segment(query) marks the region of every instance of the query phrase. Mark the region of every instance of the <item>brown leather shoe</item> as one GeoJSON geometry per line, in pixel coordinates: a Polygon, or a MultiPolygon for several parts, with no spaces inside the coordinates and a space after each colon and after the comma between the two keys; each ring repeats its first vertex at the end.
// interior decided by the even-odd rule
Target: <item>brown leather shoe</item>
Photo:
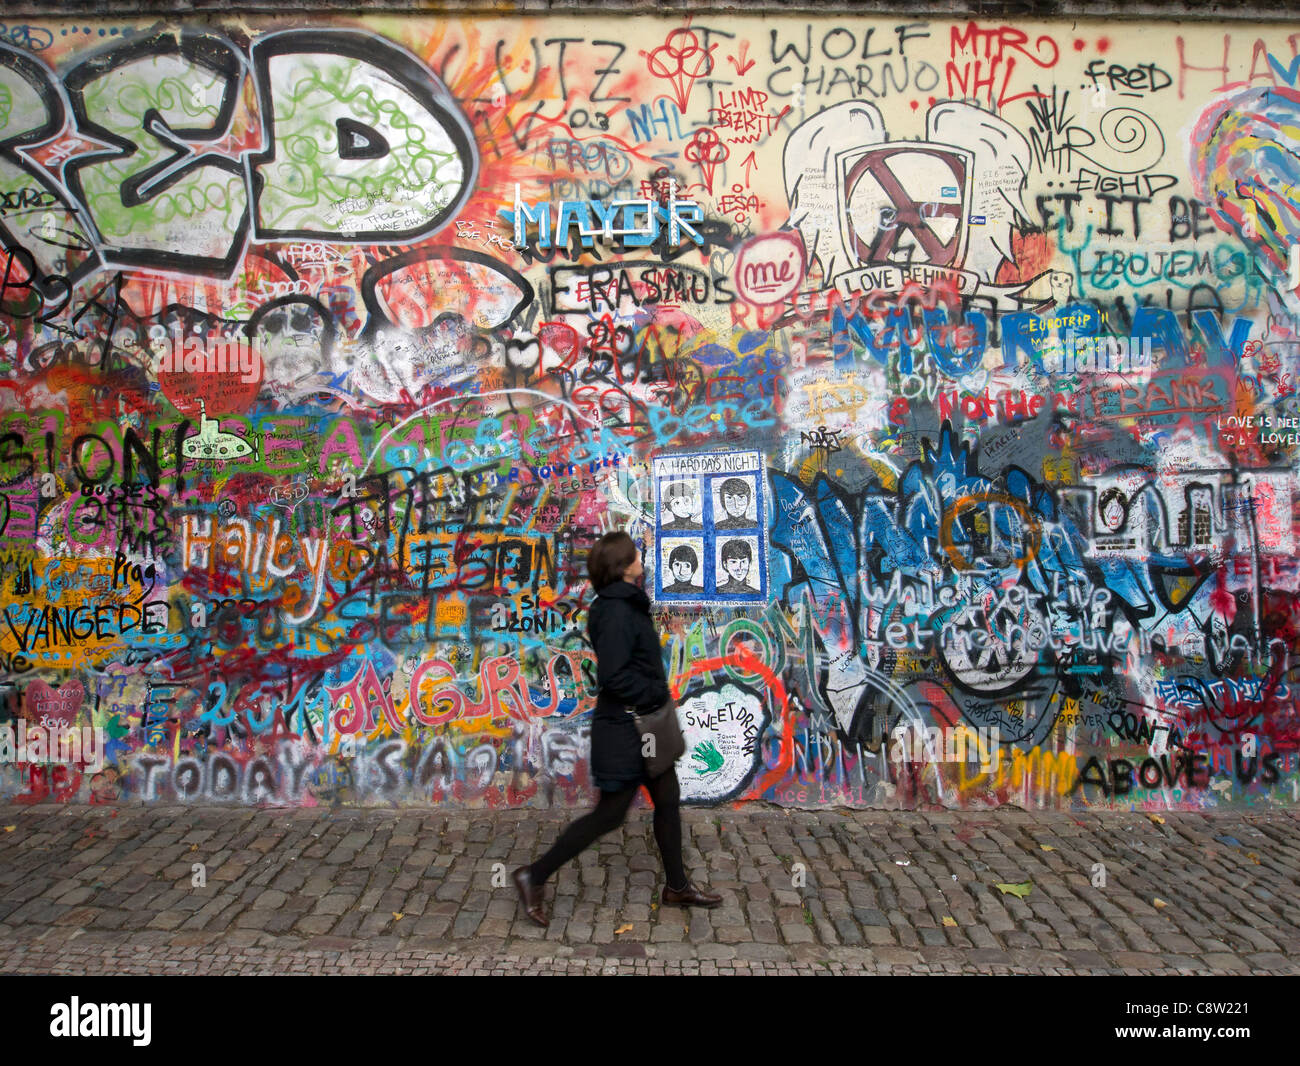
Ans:
{"type": "Polygon", "coordinates": [[[689,882],[684,889],[676,890],[666,886],[661,895],[661,900],[664,905],[715,907],[722,902],[722,896],[704,892],[689,882]]]}
{"type": "Polygon", "coordinates": [[[543,887],[532,884],[528,866],[524,866],[515,870],[513,876],[525,913],[534,923],[542,927],[548,927],[549,921],[545,913],[543,887]]]}

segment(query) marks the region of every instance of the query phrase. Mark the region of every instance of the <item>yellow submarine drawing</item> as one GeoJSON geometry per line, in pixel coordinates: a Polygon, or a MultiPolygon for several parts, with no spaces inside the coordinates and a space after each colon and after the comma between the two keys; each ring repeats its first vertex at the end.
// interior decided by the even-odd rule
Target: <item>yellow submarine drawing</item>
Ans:
{"type": "Polygon", "coordinates": [[[260,460],[260,441],[255,440],[253,444],[241,436],[219,430],[219,420],[207,418],[204,401],[200,400],[200,426],[198,434],[187,437],[182,444],[182,453],[188,459],[226,461],[253,455],[256,460],[260,460]]]}

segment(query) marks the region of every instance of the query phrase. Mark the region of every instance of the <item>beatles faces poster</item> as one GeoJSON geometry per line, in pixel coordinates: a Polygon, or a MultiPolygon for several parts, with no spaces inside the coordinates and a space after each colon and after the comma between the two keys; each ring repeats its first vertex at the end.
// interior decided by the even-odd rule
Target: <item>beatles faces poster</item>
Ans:
{"type": "Polygon", "coordinates": [[[719,604],[766,603],[768,582],[762,458],[758,451],[661,456],[653,459],[656,513],[656,533],[653,592],[655,601],[719,604]]]}

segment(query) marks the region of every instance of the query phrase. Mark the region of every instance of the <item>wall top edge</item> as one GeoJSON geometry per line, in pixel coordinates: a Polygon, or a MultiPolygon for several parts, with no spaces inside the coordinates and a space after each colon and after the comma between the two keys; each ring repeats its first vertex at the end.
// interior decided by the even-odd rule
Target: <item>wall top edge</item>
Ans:
{"type": "Polygon", "coordinates": [[[1168,22],[1300,22],[1300,2],[1270,7],[1234,2],[1200,3],[1189,0],[1149,0],[1145,2],[1023,2],[988,0],[964,4],[842,0],[826,2],[699,2],[683,0],[606,0],[598,5],[590,0],[469,0],[460,3],[423,0],[288,0],[242,3],[232,0],[57,0],[53,3],[11,2],[5,4],[6,16],[44,19],[202,16],[212,14],[243,16],[287,16],[308,12],[366,14],[537,16],[620,12],[648,16],[743,14],[751,16],[816,15],[891,16],[951,20],[1019,17],[1041,20],[1148,20],[1168,22]]]}

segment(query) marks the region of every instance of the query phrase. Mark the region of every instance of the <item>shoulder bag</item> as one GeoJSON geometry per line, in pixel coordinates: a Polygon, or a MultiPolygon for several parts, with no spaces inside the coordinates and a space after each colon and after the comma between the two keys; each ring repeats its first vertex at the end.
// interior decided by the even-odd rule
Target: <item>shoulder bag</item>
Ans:
{"type": "Polygon", "coordinates": [[[653,779],[672,769],[677,760],[684,754],[686,746],[677,713],[677,703],[671,696],[658,710],[639,716],[631,706],[624,708],[632,718],[640,738],[643,754],[647,737],[653,737],[652,755],[642,755],[647,775],[653,779]]]}

